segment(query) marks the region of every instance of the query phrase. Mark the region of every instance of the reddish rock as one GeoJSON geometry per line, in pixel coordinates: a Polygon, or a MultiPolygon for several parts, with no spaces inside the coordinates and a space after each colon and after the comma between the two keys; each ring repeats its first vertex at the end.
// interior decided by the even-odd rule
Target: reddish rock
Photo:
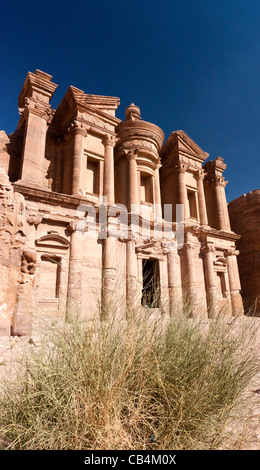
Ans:
{"type": "Polygon", "coordinates": [[[244,305],[248,309],[256,310],[256,314],[260,315],[260,189],[243,195],[228,204],[229,211],[232,229],[241,236],[237,243],[240,253],[238,257],[238,261],[244,305]]]}

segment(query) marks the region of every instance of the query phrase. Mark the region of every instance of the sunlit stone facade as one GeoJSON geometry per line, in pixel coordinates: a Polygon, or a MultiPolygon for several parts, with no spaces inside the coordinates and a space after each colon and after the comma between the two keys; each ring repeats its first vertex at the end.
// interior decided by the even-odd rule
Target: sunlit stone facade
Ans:
{"type": "Polygon", "coordinates": [[[105,306],[119,300],[121,314],[127,314],[127,307],[146,308],[148,313],[158,311],[174,316],[184,301],[190,301],[190,316],[215,316],[220,309],[234,316],[243,314],[237,259],[236,241],[240,237],[231,231],[226,199],[223,172],[226,166],[220,157],[208,162],[208,155],[183,131],[173,131],[166,141],[163,132],[157,125],[141,120],[139,108],[132,103],[126,110],[126,117],[123,122],[114,115],[121,101],[116,97],[91,95],[71,85],[56,110],[52,109],[50,100],[57,87],[49,74],[38,70],[28,73],[18,100],[20,118],[16,131],[10,135],[0,132],[0,238],[0,270],[2,281],[0,288],[0,334],[31,335],[35,315],[65,316],[69,309],[75,309],[84,320],[97,315],[97,298],[102,299],[105,306]],[[183,229],[183,241],[171,239],[170,234],[183,229]],[[118,233],[118,227],[124,218],[124,233],[118,233]],[[179,210],[183,221],[175,217],[179,210]],[[106,218],[110,228],[107,234],[106,218]]]}

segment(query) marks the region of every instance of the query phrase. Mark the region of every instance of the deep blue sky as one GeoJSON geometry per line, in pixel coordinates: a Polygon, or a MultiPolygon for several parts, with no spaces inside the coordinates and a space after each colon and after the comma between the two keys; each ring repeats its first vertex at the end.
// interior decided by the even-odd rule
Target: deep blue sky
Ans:
{"type": "Polygon", "coordinates": [[[210,155],[210,160],[220,155],[228,166],[225,175],[228,180],[227,197],[229,201],[260,186],[260,0],[180,0],[84,1],[68,2],[64,0],[10,1],[1,4],[0,48],[1,52],[0,97],[0,128],[9,133],[14,131],[18,122],[17,99],[27,72],[38,68],[53,75],[53,81],[59,85],[52,100],[52,104],[55,109],[70,84],[88,93],[118,96],[122,102],[116,116],[124,120],[124,110],[132,101],[140,107],[143,119],[156,123],[164,130],[166,137],[174,130],[182,129],[210,155]]]}

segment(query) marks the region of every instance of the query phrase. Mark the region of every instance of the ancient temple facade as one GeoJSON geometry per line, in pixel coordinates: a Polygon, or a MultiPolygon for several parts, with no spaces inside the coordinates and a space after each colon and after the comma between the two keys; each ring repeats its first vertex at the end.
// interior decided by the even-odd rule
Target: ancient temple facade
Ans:
{"type": "Polygon", "coordinates": [[[71,85],[56,110],[52,109],[50,100],[57,87],[49,74],[37,70],[28,73],[18,99],[20,119],[16,131],[10,135],[0,132],[0,205],[0,270],[2,281],[0,288],[0,334],[31,335],[35,315],[66,315],[70,308],[76,310],[84,320],[96,316],[100,298],[104,316],[115,300],[120,303],[120,311],[125,313],[131,304],[135,309],[146,308],[148,312],[156,310],[174,315],[188,299],[191,316],[215,316],[221,309],[234,317],[243,314],[237,258],[236,244],[239,236],[231,230],[225,192],[226,182],[223,175],[226,166],[220,157],[208,162],[208,155],[183,131],[174,131],[165,142],[164,132],[156,125],[141,119],[139,108],[132,103],[126,110],[126,118],[122,122],[115,114],[120,102],[118,97],[91,95],[71,85]]]}

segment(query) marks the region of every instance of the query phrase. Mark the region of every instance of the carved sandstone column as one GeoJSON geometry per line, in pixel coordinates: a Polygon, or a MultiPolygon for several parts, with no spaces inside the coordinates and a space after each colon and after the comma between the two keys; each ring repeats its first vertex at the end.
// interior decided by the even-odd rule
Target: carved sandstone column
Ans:
{"type": "Polygon", "coordinates": [[[155,204],[161,205],[161,198],[160,181],[159,170],[161,166],[161,164],[157,164],[157,166],[154,172],[154,190],[155,188],[154,200],[155,204]]]}
{"type": "Polygon", "coordinates": [[[79,315],[81,311],[81,305],[82,283],[81,279],[82,273],[82,240],[80,235],[77,231],[77,221],[69,223],[68,229],[71,233],[71,244],[70,248],[69,269],[68,281],[67,298],[67,314],[73,316],[79,315]]]}
{"type": "Polygon", "coordinates": [[[209,318],[214,318],[217,313],[217,296],[216,275],[214,270],[213,259],[213,254],[215,251],[214,245],[210,244],[206,244],[202,247],[202,251],[204,256],[204,266],[206,285],[207,302],[208,310],[208,314],[209,318]]]}
{"type": "Polygon", "coordinates": [[[105,148],[104,171],[104,188],[103,193],[107,198],[107,203],[114,203],[115,199],[114,182],[114,155],[115,137],[111,135],[107,134],[103,139],[104,144],[105,148]]]}
{"type": "MultiPolygon", "coordinates": [[[[117,307],[117,302],[115,286],[116,288],[116,244],[117,240],[116,237],[111,236],[110,237],[108,233],[108,238],[104,239],[103,252],[103,281],[102,304],[102,312],[103,318],[107,318],[115,315],[117,307]]],[[[108,223],[112,221],[109,219],[108,223]]]]}
{"type": "Polygon", "coordinates": [[[178,181],[178,187],[177,192],[178,190],[177,202],[178,204],[182,204],[184,208],[184,220],[187,220],[187,213],[188,215],[187,208],[187,193],[185,181],[185,173],[187,169],[186,165],[182,163],[179,163],[177,167],[178,181]]]}
{"type": "Polygon", "coordinates": [[[82,190],[82,180],[81,182],[82,174],[82,167],[84,155],[84,140],[87,134],[86,130],[81,127],[77,121],[76,121],[72,127],[72,131],[74,138],[73,162],[72,177],[72,195],[76,196],[80,195],[80,190],[82,190]]]}
{"type": "Polygon", "coordinates": [[[225,192],[225,189],[226,183],[223,178],[219,178],[217,177],[215,181],[216,200],[217,208],[217,214],[219,229],[222,230],[231,230],[227,204],[225,192]]]}
{"type": "Polygon", "coordinates": [[[129,151],[128,155],[129,173],[129,211],[131,211],[131,207],[132,205],[136,205],[140,203],[140,197],[138,183],[137,159],[137,157],[138,150],[133,151],[129,151]]]}
{"type": "Polygon", "coordinates": [[[159,170],[161,166],[161,164],[159,163],[154,171],[154,203],[155,205],[157,218],[161,218],[162,216],[161,196],[160,183],[160,179],[159,170]]]}
{"type": "Polygon", "coordinates": [[[230,231],[231,229],[230,220],[229,215],[227,202],[226,197],[226,193],[225,188],[227,184],[227,181],[223,181],[223,184],[221,184],[221,193],[223,210],[224,216],[225,226],[225,230],[230,231]]]}
{"type": "Polygon", "coordinates": [[[216,212],[216,216],[217,228],[220,230],[225,230],[230,231],[230,224],[225,191],[225,187],[227,183],[223,177],[223,173],[226,168],[226,165],[221,157],[217,157],[214,161],[210,161],[205,164],[203,168],[206,174],[207,181],[213,185],[215,193],[216,212]]]}
{"type": "Polygon", "coordinates": [[[135,240],[128,240],[126,244],[126,285],[127,307],[127,313],[133,309],[134,307],[137,296],[137,283],[136,285],[137,275],[136,257],[135,248],[135,240]]]}
{"type": "Polygon", "coordinates": [[[171,247],[167,254],[168,278],[169,295],[170,313],[172,315],[180,313],[182,310],[182,288],[181,279],[180,258],[176,247],[171,247]]]}
{"type": "Polygon", "coordinates": [[[191,317],[196,316],[197,297],[196,286],[195,274],[194,263],[193,251],[195,248],[195,244],[194,246],[192,242],[188,241],[187,241],[185,245],[186,253],[187,276],[187,283],[188,293],[187,291],[189,303],[188,308],[192,309],[191,310],[191,317]]]}
{"type": "Polygon", "coordinates": [[[99,162],[99,196],[103,196],[104,180],[104,162],[105,161],[101,160],[99,162]]]}
{"type": "Polygon", "coordinates": [[[227,260],[227,266],[229,281],[230,291],[230,295],[232,310],[232,315],[235,317],[243,315],[244,312],[242,300],[240,293],[240,288],[239,277],[237,271],[238,269],[237,264],[236,257],[240,252],[232,248],[225,251],[225,255],[227,260]]]}
{"type": "Polygon", "coordinates": [[[208,221],[207,214],[205,198],[204,187],[203,182],[204,178],[204,174],[203,170],[198,170],[198,171],[195,175],[196,181],[197,179],[198,191],[198,200],[199,210],[200,224],[206,226],[208,225],[208,221]]]}

